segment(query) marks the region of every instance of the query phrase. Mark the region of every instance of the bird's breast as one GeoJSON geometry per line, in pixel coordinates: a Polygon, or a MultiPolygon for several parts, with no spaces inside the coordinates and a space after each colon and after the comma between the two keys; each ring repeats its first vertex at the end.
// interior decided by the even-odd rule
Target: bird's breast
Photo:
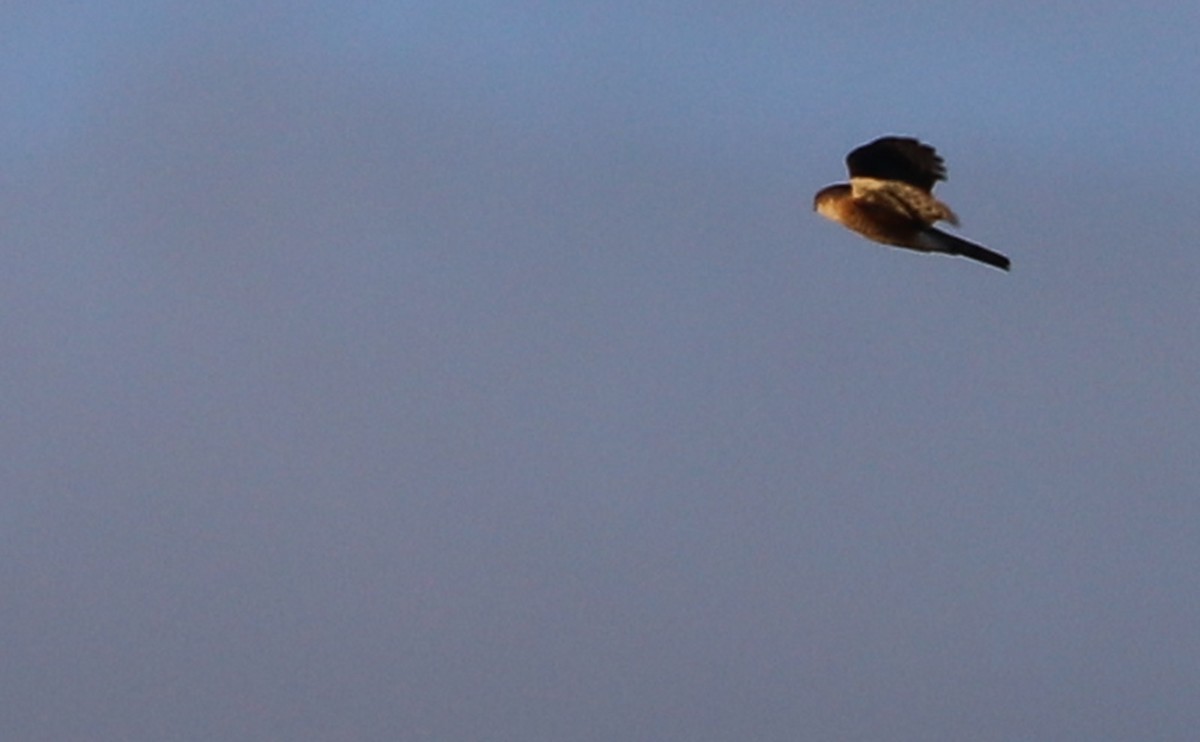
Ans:
{"type": "Polygon", "coordinates": [[[895,246],[912,246],[924,225],[920,222],[882,206],[849,198],[835,205],[833,209],[836,215],[828,216],[850,229],[874,241],[895,246]]]}

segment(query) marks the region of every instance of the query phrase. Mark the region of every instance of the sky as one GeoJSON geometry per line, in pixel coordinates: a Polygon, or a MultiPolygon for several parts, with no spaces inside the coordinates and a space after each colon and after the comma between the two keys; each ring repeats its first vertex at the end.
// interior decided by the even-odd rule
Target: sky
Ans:
{"type": "Polygon", "coordinates": [[[1191,739],[1200,723],[1200,505],[1197,149],[1200,10],[1192,3],[1006,3],[621,1],[285,2],[113,2],[9,2],[0,7],[0,395],[0,593],[0,736],[7,740],[350,740],[561,741],[1191,739]],[[962,218],[961,234],[1012,257],[1013,271],[875,245],[811,212],[812,193],[842,178],[851,148],[886,133],[919,136],[945,156],[950,176],[937,192],[962,218]]]}

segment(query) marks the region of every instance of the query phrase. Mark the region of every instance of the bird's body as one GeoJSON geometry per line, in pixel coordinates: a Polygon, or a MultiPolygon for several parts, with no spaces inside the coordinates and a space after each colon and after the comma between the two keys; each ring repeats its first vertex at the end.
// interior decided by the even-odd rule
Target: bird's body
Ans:
{"type": "Polygon", "coordinates": [[[912,138],[884,137],[853,150],[846,158],[851,182],[826,186],[814,196],[814,209],[822,215],[876,242],[920,251],[964,256],[1004,270],[1009,270],[1010,262],[1007,257],[932,227],[938,220],[957,225],[958,221],[953,211],[932,195],[934,183],[947,177],[944,162],[933,148],[912,138]]]}

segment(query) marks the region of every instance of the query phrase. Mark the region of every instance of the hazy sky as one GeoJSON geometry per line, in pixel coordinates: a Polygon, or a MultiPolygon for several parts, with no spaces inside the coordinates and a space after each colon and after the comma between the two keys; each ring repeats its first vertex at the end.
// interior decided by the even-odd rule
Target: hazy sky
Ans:
{"type": "Polygon", "coordinates": [[[6,740],[411,740],[505,742],[888,740],[1190,740],[1200,725],[1200,145],[1200,7],[1193,3],[519,1],[40,2],[0,8],[0,317],[3,466],[0,470],[0,737],[6,740]],[[915,134],[939,147],[951,174],[938,192],[962,217],[964,235],[1012,257],[1014,271],[876,246],[810,212],[813,191],[844,176],[844,153],[883,133],[915,134]]]}

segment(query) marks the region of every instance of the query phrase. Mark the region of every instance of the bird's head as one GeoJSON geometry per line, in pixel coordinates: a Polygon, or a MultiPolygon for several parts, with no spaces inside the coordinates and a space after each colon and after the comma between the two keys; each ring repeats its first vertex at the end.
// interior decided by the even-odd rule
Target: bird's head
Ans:
{"type": "Polygon", "coordinates": [[[835,184],[823,188],[816,193],[813,200],[813,209],[823,216],[836,221],[840,221],[837,215],[839,204],[851,195],[851,187],[847,184],[835,184]]]}

